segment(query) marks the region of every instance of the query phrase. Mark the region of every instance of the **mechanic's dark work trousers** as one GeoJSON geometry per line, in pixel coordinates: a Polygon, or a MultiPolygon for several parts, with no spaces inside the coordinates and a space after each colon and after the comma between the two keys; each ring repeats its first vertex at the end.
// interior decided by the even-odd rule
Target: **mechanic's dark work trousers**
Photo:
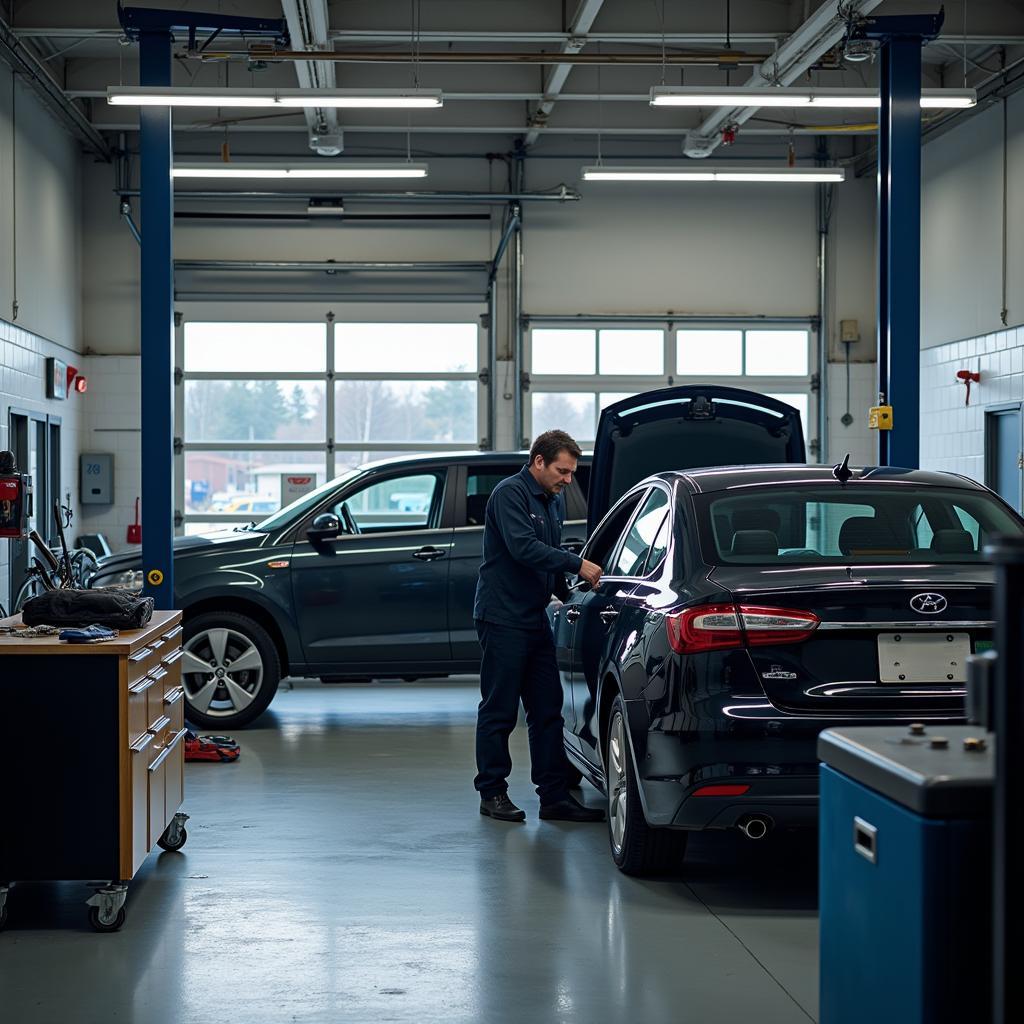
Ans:
{"type": "Polygon", "coordinates": [[[483,652],[481,668],[481,701],[479,706],[476,739],[477,774],[474,784],[483,799],[490,799],[505,792],[512,765],[509,749],[509,737],[516,725],[520,699],[526,712],[533,782],[543,805],[566,798],[568,765],[563,745],[562,693],[552,633],[546,622],[533,629],[523,629],[477,620],[476,626],[483,652]]]}

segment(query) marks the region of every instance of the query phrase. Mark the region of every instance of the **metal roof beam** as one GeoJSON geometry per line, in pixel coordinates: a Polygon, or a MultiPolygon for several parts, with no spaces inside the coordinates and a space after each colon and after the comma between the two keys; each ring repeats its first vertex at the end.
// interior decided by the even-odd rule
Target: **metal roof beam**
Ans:
{"type": "MultiPolygon", "coordinates": [[[[531,125],[523,143],[528,147],[536,141],[539,135],[538,126],[545,125],[572,68],[571,64],[558,64],[552,68],[544,89],[545,97],[538,105],[531,118],[531,125]]],[[[569,55],[578,54],[586,44],[586,36],[603,4],[603,0],[582,0],[572,20],[567,39],[562,44],[562,52],[569,55]]]]}
{"type": "MultiPolygon", "coordinates": [[[[281,0],[293,48],[330,50],[329,33],[329,14],[326,0],[281,0]]],[[[306,89],[332,89],[336,87],[335,68],[333,63],[325,61],[297,61],[295,67],[299,87],[306,89]]],[[[304,112],[309,132],[311,148],[316,148],[314,141],[322,135],[338,135],[337,111],[332,108],[306,108],[304,112]]]]}

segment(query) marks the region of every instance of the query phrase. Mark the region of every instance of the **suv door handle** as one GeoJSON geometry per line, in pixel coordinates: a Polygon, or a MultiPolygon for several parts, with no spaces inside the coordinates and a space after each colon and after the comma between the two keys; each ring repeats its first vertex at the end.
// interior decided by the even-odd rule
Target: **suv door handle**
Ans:
{"type": "Polygon", "coordinates": [[[566,610],[565,615],[566,620],[570,622],[575,622],[580,617],[581,613],[580,608],[573,606],[566,610]]]}
{"type": "Polygon", "coordinates": [[[432,546],[426,546],[414,552],[413,557],[422,561],[431,561],[443,557],[447,553],[443,550],[432,546]]]}
{"type": "Polygon", "coordinates": [[[605,625],[609,625],[618,617],[619,613],[616,609],[606,609],[599,612],[599,617],[605,625]]]}

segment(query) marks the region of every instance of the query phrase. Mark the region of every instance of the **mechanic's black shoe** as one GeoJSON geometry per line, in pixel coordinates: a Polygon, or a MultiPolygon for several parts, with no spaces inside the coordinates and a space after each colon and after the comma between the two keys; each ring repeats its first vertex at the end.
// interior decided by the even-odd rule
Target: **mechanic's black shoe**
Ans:
{"type": "Polygon", "coordinates": [[[481,799],[480,814],[499,820],[513,822],[521,822],[526,820],[525,812],[512,803],[505,792],[495,797],[488,799],[481,799]]]}
{"type": "Polygon", "coordinates": [[[605,820],[605,812],[603,808],[594,808],[585,806],[568,793],[565,798],[559,801],[541,805],[539,815],[542,820],[557,820],[577,822],[600,822],[605,820]]]}

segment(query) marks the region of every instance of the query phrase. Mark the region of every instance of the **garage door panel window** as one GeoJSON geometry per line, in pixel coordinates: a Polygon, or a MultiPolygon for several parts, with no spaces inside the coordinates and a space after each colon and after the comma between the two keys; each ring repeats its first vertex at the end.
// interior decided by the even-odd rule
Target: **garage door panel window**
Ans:
{"type": "Polygon", "coordinates": [[[593,442],[596,432],[596,395],[592,393],[554,392],[537,392],[532,395],[532,432],[534,437],[548,430],[556,429],[565,430],[579,443],[593,442]]]}
{"type": "Polygon", "coordinates": [[[682,330],[677,332],[677,372],[682,375],[693,376],[716,376],[739,375],[743,373],[743,336],[740,330],[682,330]]]}
{"type": "Polygon", "coordinates": [[[807,331],[769,330],[746,331],[745,372],[753,376],[801,376],[808,374],[809,362],[809,336],[807,331]]]}
{"type": "Polygon", "coordinates": [[[325,434],[325,383],[308,381],[238,380],[204,380],[185,381],[185,439],[192,441],[279,441],[286,442],[303,441],[322,442],[325,434]]]}
{"type": "Polygon", "coordinates": [[[336,383],[335,439],[341,442],[426,441],[475,444],[477,439],[477,387],[474,381],[414,381],[346,380],[336,383]]]}
{"type": "Polygon", "coordinates": [[[322,373],[326,371],[326,326],[322,323],[239,323],[190,321],[186,326],[184,337],[184,366],[189,372],[297,372],[322,373]]]}
{"type": "Polygon", "coordinates": [[[335,370],[344,373],[425,373],[429,374],[463,372],[475,373],[478,368],[478,326],[472,323],[349,323],[335,325],[335,370]]]}

